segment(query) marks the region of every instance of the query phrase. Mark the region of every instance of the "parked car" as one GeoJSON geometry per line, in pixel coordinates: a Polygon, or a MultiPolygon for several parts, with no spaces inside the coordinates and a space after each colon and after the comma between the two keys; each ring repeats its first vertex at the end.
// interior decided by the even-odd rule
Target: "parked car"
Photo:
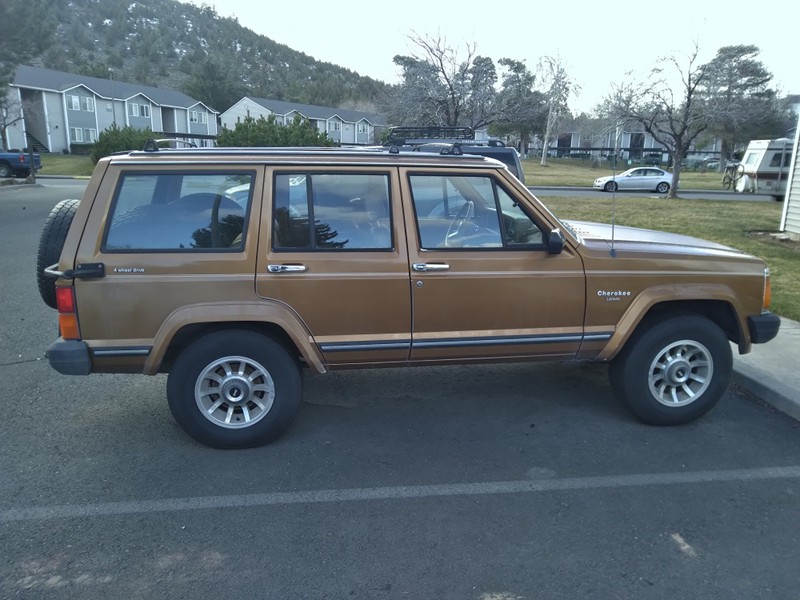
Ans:
{"type": "MultiPolygon", "coordinates": [[[[31,171],[31,162],[29,153],[25,151],[13,150],[8,152],[4,152],[0,151],[0,178],[13,177],[26,177],[30,175],[31,171]]],[[[36,172],[41,169],[41,156],[37,153],[33,153],[33,168],[36,172]]]]}
{"type": "Polygon", "coordinates": [[[651,191],[666,194],[672,186],[673,177],[672,173],[653,167],[638,167],[627,170],[615,176],[598,177],[593,184],[593,188],[608,192],[619,190],[638,190],[651,191]]]}
{"type": "MultiPolygon", "coordinates": [[[[303,371],[321,374],[337,369],[544,360],[584,360],[608,364],[611,387],[636,416],[650,424],[673,425],[690,421],[709,411],[724,394],[732,373],[732,346],[742,353],[776,336],[781,320],[769,311],[770,275],[764,261],[731,248],[679,234],[557,219],[500,161],[471,155],[442,155],[393,147],[384,149],[219,148],[159,149],[154,143],[148,151],[114,154],[99,161],[82,199],[64,200],[53,209],[41,232],[36,277],[43,302],[59,311],[52,321],[55,340],[45,352],[50,365],[62,374],[119,373],[166,374],[166,400],[176,422],[195,439],[215,447],[245,447],[268,443],[287,429],[301,407],[303,371]]],[[[136,402],[136,387],[130,387],[114,400],[136,402]]],[[[70,393],[67,381],[58,386],[62,394],[70,393]]],[[[153,412],[137,411],[137,418],[150,418],[153,412]]]]}

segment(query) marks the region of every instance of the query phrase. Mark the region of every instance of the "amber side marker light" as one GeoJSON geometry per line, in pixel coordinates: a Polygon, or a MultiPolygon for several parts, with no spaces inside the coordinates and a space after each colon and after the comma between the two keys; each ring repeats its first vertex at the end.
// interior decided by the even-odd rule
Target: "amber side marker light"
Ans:
{"type": "Polygon", "coordinates": [[[59,315],[59,330],[63,339],[80,339],[80,333],[76,311],[74,291],[73,287],[58,287],[56,290],[56,302],[59,315]]]}
{"type": "Polygon", "coordinates": [[[764,292],[762,304],[762,310],[767,311],[771,304],[772,294],[770,272],[769,274],[769,269],[765,269],[765,275],[764,292]]]}

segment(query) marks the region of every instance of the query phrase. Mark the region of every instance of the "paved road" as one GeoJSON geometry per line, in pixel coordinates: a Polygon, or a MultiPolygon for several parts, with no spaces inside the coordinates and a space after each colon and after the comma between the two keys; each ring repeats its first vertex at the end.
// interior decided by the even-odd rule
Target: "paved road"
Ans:
{"type": "Polygon", "coordinates": [[[35,249],[41,225],[50,207],[72,190],[27,187],[0,190],[0,268],[2,273],[0,371],[5,390],[0,442],[0,598],[73,599],[144,598],[312,598],[517,600],[596,598],[796,600],[800,543],[800,431],[798,423],[733,388],[711,414],[694,424],[673,428],[651,428],[634,421],[611,396],[602,366],[547,364],[343,372],[306,378],[305,401],[296,425],[274,445],[245,451],[215,451],[196,444],[178,429],[166,408],[163,377],[121,376],[63,377],[52,371],[40,357],[55,333],[54,314],[39,301],[33,279],[35,249]]]}

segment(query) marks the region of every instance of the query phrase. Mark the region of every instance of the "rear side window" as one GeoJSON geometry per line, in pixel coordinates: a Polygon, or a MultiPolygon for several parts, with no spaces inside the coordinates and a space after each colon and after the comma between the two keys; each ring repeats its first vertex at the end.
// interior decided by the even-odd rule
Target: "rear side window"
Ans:
{"type": "Polygon", "coordinates": [[[288,173],[274,175],[273,249],[277,251],[342,250],[388,250],[393,248],[389,204],[389,177],[385,174],[329,173],[288,173]]]}
{"type": "Polygon", "coordinates": [[[117,188],[102,250],[109,252],[158,251],[242,250],[244,240],[246,216],[252,201],[252,189],[254,177],[253,172],[171,173],[148,173],[137,172],[123,174],[117,188]]]}

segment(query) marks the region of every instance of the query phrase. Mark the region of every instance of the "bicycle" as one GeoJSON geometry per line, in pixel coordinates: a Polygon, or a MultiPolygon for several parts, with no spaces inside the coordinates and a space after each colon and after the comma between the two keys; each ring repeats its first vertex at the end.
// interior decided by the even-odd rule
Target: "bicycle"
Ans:
{"type": "Polygon", "coordinates": [[[744,174],[744,166],[738,162],[728,162],[725,167],[722,182],[722,187],[727,190],[729,190],[733,187],[735,189],[738,182],[744,174]]]}

